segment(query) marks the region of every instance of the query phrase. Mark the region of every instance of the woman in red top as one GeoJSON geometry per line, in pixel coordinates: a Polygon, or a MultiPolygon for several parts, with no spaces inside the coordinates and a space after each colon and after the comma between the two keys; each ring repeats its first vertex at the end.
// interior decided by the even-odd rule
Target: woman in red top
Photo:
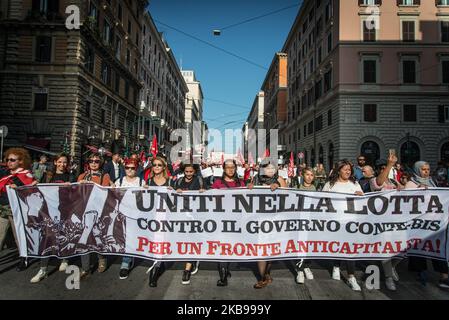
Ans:
{"type": "MultiPolygon", "coordinates": [[[[237,163],[233,160],[228,159],[223,164],[223,169],[224,171],[222,177],[215,180],[211,188],[214,189],[227,189],[234,188],[245,187],[244,181],[239,179],[237,172],[237,163]]],[[[217,282],[217,286],[227,286],[227,277],[231,275],[229,271],[230,262],[224,263],[219,262],[218,267],[220,279],[217,282]]]]}
{"type": "MultiPolygon", "coordinates": [[[[36,185],[37,183],[29,169],[31,166],[31,158],[28,152],[22,148],[11,148],[6,151],[5,157],[5,161],[7,165],[7,169],[0,172],[0,250],[2,249],[6,235],[10,225],[11,225],[17,246],[19,249],[19,245],[14,224],[13,217],[6,191],[6,187],[16,188],[22,186],[36,185]]],[[[26,258],[21,258],[17,266],[17,271],[21,271],[25,270],[27,266],[27,262],[26,258]]]]}

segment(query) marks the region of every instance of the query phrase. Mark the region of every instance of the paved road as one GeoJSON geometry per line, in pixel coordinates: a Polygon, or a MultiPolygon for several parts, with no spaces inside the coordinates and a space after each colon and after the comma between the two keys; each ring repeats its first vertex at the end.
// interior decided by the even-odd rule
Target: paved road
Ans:
{"type": "MultiPolygon", "coordinates": [[[[108,270],[103,274],[93,273],[86,281],[82,281],[80,290],[67,290],[65,284],[67,275],[58,271],[57,261],[52,261],[49,269],[51,274],[48,278],[37,284],[31,284],[29,281],[39,268],[39,263],[35,262],[26,270],[18,273],[14,268],[17,261],[17,251],[10,249],[0,252],[0,299],[128,299],[159,300],[164,299],[175,300],[179,299],[188,300],[238,300],[242,299],[249,300],[318,300],[322,299],[339,300],[398,300],[407,299],[426,300],[430,299],[449,300],[449,291],[442,290],[437,287],[437,275],[433,272],[429,272],[429,281],[425,287],[414,279],[414,275],[406,271],[406,263],[402,263],[399,268],[400,280],[397,292],[390,292],[386,290],[383,284],[380,290],[368,290],[364,287],[362,292],[354,292],[342,281],[332,280],[326,267],[327,262],[313,263],[312,267],[315,276],[315,280],[306,281],[304,285],[295,284],[293,273],[285,262],[278,262],[274,264],[272,274],[274,282],[266,288],[258,290],[252,288],[256,281],[253,272],[254,264],[248,263],[232,264],[232,276],[229,280],[229,287],[216,287],[218,275],[215,263],[201,263],[199,272],[193,276],[190,285],[181,285],[181,279],[183,263],[174,263],[161,277],[156,288],[148,288],[146,272],[148,264],[144,262],[136,266],[127,280],[118,280],[118,274],[120,266],[119,259],[111,258],[111,264],[108,270]]],[[[361,271],[356,274],[359,280],[364,276],[361,271]]]]}

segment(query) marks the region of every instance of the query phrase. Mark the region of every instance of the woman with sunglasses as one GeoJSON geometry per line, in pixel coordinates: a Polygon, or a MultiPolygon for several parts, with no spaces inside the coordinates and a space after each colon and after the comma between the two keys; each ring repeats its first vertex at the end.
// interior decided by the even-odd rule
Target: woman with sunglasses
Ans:
{"type": "MultiPolygon", "coordinates": [[[[103,172],[102,169],[104,162],[101,156],[97,153],[94,153],[89,156],[88,161],[88,170],[80,175],[78,178],[78,183],[94,183],[103,186],[108,187],[113,185],[108,174],[103,172]]],[[[81,257],[82,266],[82,270],[80,278],[83,279],[87,277],[90,273],[90,254],[86,254],[81,257]]],[[[97,272],[102,273],[106,270],[107,266],[107,262],[106,258],[98,253],[98,267],[97,272]]]]}
{"type": "MultiPolygon", "coordinates": [[[[141,187],[146,185],[143,179],[137,176],[137,172],[139,164],[139,160],[131,158],[124,161],[124,166],[125,172],[125,176],[119,179],[115,183],[115,187],[141,187]]],[[[129,274],[131,268],[134,263],[134,259],[131,257],[123,257],[119,274],[119,279],[123,280],[128,278],[129,274]]]]}
{"type": "MultiPolygon", "coordinates": [[[[68,171],[69,157],[63,153],[55,157],[54,164],[54,170],[47,173],[44,179],[45,183],[70,184],[76,180],[68,171]]],[[[37,283],[44,279],[48,277],[48,268],[49,258],[43,258],[40,262],[40,268],[38,272],[30,281],[32,283],[37,283]]],[[[59,272],[64,272],[68,266],[68,259],[63,259],[59,268],[59,272]]]]}
{"type": "MultiPolygon", "coordinates": [[[[182,168],[184,176],[175,182],[174,188],[178,193],[182,193],[184,191],[189,191],[198,190],[203,193],[205,190],[204,182],[203,178],[197,175],[197,171],[193,164],[183,164],[182,168]]],[[[190,277],[198,272],[199,261],[196,262],[190,262],[186,264],[182,276],[182,284],[186,285],[190,284],[190,277]]]]}
{"type": "MultiPolygon", "coordinates": [[[[355,179],[354,174],[354,166],[349,160],[345,159],[340,161],[335,165],[329,180],[323,188],[322,192],[331,192],[353,194],[360,196],[364,195],[360,185],[355,179]]],[[[352,290],[357,291],[362,291],[355,277],[355,261],[351,261],[347,261],[348,282],[352,290]]],[[[332,276],[333,280],[341,280],[340,269],[340,261],[334,261],[332,276]]]]}
{"type": "MultiPolygon", "coordinates": [[[[234,188],[245,187],[244,181],[239,178],[237,172],[237,164],[233,159],[229,159],[223,162],[223,174],[221,178],[216,179],[212,185],[211,189],[229,189],[234,188]]],[[[220,278],[217,282],[217,286],[227,286],[227,276],[231,277],[231,273],[229,271],[229,262],[224,263],[220,262],[218,265],[219,274],[220,278]]]]}
{"type": "MultiPolygon", "coordinates": [[[[276,166],[268,162],[266,162],[261,164],[259,172],[254,178],[252,182],[247,188],[251,189],[255,186],[269,186],[272,191],[274,191],[280,187],[287,188],[287,183],[283,178],[278,175],[278,171],[276,166]]],[[[265,287],[273,281],[270,274],[272,263],[265,261],[258,261],[257,263],[259,274],[259,279],[254,286],[255,289],[260,289],[265,287]]]]}
{"type": "MultiPolygon", "coordinates": [[[[11,148],[6,151],[5,156],[5,161],[7,166],[7,170],[2,170],[0,174],[0,251],[3,247],[4,243],[9,226],[12,226],[13,233],[18,249],[19,245],[17,235],[14,226],[14,222],[12,212],[9,203],[6,187],[16,188],[22,186],[36,185],[37,183],[32,174],[29,170],[31,166],[31,159],[28,151],[22,148],[11,148]]],[[[24,271],[27,267],[27,262],[26,258],[21,258],[17,266],[17,271],[24,271]]]]}
{"type": "MultiPolygon", "coordinates": [[[[152,164],[152,168],[151,172],[147,181],[147,185],[151,187],[172,187],[172,181],[169,177],[167,171],[167,164],[165,160],[158,156],[153,159],[152,164]]],[[[164,271],[165,267],[164,263],[159,261],[155,261],[153,265],[150,269],[149,282],[149,287],[157,287],[157,281],[164,271]]]]}

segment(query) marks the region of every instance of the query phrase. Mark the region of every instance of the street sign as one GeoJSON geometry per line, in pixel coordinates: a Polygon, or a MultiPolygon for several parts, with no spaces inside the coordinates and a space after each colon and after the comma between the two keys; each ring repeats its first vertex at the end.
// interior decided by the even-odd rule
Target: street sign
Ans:
{"type": "Polygon", "coordinates": [[[300,159],[304,159],[305,156],[304,153],[300,152],[299,154],[298,152],[298,158],[300,159]]]}
{"type": "Polygon", "coordinates": [[[4,126],[0,126],[0,137],[5,138],[6,138],[6,137],[8,133],[8,127],[3,125],[4,126]]]}

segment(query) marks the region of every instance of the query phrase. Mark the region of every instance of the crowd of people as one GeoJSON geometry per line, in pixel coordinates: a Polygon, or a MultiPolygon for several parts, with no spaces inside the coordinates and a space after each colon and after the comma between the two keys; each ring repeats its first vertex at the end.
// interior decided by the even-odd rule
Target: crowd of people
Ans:
{"type": "MultiPolygon", "coordinates": [[[[168,187],[180,192],[191,190],[202,192],[211,189],[253,188],[257,186],[267,186],[274,192],[279,188],[293,188],[303,191],[318,191],[354,194],[360,196],[370,192],[435,187],[448,187],[449,165],[440,162],[433,172],[426,161],[417,161],[412,171],[404,170],[394,154],[390,154],[387,160],[378,160],[374,166],[368,165],[364,155],[358,156],[355,166],[351,161],[344,159],[337,162],[328,174],[321,163],[313,168],[302,163],[290,171],[286,167],[263,160],[257,164],[244,164],[232,159],[223,160],[223,163],[204,163],[200,165],[175,163],[171,164],[163,154],[158,154],[148,159],[141,159],[138,154],[133,154],[128,158],[123,158],[119,151],[114,153],[108,162],[98,153],[89,154],[84,172],[76,173],[76,167],[68,155],[63,154],[57,155],[50,163],[45,155],[33,164],[28,152],[21,148],[12,148],[6,151],[4,160],[5,166],[0,169],[0,250],[3,249],[8,229],[15,224],[6,192],[6,187],[16,188],[22,186],[31,186],[40,183],[54,183],[69,184],[74,182],[91,183],[109,187],[168,187]]],[[[395,267],[403,260],[393,258],[382,262],[386,288],[395,292],[399,277],[395,267]]],[[[310,259],[302,259],[294,262],[297,283],[302,284],[314,278],[310,259]]],[[[259,261],[257,267],[259,273],[254,288],[261,289],[272,283],[271,262],[259,261]]],[[[421,282],[426,280],[426,258],[409,257],[409,269],[417,274],[421,282]]],[[[432,260],[434,270],[440,274],[439,287],[449,290],[448,269],[448,262],[432,260]]],[[[166,266],[164,262],[156,261],[151,265],[148,283],[150,287],[155,287],[166,266]]],[[[355,292],[362,289],[355,276],[356,264],[354,260],[344,262],[348,275],[348,284],[355,292]]],[[[189,284],[192,276],[198,272],[199,261],[186,262],[182,277],[182,284],[189,284]]],[[[230,274],[230,263],[218,263],[219,278],[216,286],[227,286],[230,274]]],[[[81,280],[87,279],[92,272],[91,253],[81,256],[81,280]]],[[[126,279],[134,266],[134,257],[122,257],[119,279],[126,279]]],[[[40,259],[40,267],[38,273],[31,279],[32,283],[40,282],[48,276],[49,258],[40,259]]],[[[341,280],[341,261],[334,260],[332,264],[332,279],[341,280]]],[[[98,264],[97,272],[102,273],[107,270],[107,256],[97,254],[98,264]]],[[[21,258],[17,266],[18,271],[26,270],[28,264],[27,259],[21,258]]],[[[60,271],[66,271],[69,261],[61,258],[60,271]]],[[[18,246],[14,227],[12,229],[14,237],[18,246]]]]}

